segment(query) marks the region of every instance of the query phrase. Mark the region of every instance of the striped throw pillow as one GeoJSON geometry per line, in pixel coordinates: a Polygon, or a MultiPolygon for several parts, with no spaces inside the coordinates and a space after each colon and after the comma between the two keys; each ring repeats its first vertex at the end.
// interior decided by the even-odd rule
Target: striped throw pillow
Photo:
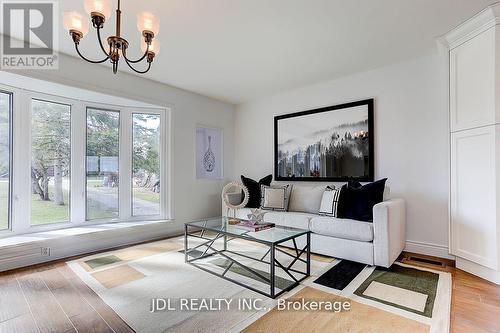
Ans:
{"type": "Polygon", "coordinates": [[[329,186],[325,189],[322,198],[319,213],[319,215],[324,216],[337,217],[338,203],[340,195],[341,189],[336,189],[329,186]]]}

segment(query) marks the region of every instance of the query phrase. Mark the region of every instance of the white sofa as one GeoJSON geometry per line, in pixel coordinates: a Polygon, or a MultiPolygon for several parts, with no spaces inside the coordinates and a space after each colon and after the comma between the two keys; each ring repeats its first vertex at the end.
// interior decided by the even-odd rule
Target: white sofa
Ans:
{"type": "MultiPolygon", "coordinates": [[[[311,230],[311,251],[315,253],[377,266],[390,267],[405,247],[406,217],[404,199],[390,199],[390,191],[387,186],[384,193],[384,201],[374,206],[373,211],[373,223],[353,220],[328,217],[318,215],[321,197],[326,185],[314,186],[294,185],[291,191],[289,212],[266,211],[263,221],[275,223],[277,225],[311,230]]],[[[222,206],[222,215],[245,219],[251,213],[251,208],[243,208],[235,211],[228,209],[223,201],[222,206]]],[[[237,202],[241,200],[240,193],[230,194],[230,200],[237,202]]],[[[299,239],[298,246],[303,248],[306,239],[299,239]]]]}

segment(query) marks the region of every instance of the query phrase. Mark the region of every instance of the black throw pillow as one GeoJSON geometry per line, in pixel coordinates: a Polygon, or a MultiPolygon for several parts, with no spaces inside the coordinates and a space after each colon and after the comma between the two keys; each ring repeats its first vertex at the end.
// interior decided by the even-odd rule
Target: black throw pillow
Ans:
{"type": "Polygon", "coordinates": [[[272,181],[272,174],[259,180],[258,182],[252,179],[244,177],[245,176],[241,175],[241,180],[244,186],[248,188],[249,194],[249,200],[246,206],[248,208],[260,208],[261,192],[261,185],[270,186],[272,181]]]}
{"type": "Polygon", "coordinates": [[[347,184],[348,187],[353,188],[358,188],[362,187],[362,184],[358,181],[353,180],[349,180],[347,184]]]}
{"type": "Polygon", "coordinates": [[[387,178],[358,187],[354,184],[347,184],[343,186],[339,197],[337,217],[369,222],[373,222],[373,206],[383,201],[383,195],[387,178]]]}

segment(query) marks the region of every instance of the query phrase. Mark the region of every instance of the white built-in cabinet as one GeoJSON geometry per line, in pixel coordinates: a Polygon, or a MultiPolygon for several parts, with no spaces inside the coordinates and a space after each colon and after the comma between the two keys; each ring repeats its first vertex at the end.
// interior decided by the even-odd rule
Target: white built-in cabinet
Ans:
{"type": "Polygon", "coordinates": [[[451,230],[450,249],[453,254],[493,269],[498,269],[498,240],[496,235],[497,225],[496,202],[496,163],[495,159],[497,126],[485,126],[451,133],[451,185],[451,230]]]}
{"type": "Polygon", "coordinates": [[[449,67],[450,157],[450,218],[449,239],[450,253],[457,257],[457,267],[500,284],[500,24],[500,5],[488,7],[488,8],[444,36],[441,41],[446,47],[449,67]]]}
{"type": "Polygon", "coordinates": [[[492,27],[477,36],[450,50],[450,106],[451,132],[470,129],[475,127],[492,125],[496,123],[495,97],[495,42],[496,28],[492,27]]]}

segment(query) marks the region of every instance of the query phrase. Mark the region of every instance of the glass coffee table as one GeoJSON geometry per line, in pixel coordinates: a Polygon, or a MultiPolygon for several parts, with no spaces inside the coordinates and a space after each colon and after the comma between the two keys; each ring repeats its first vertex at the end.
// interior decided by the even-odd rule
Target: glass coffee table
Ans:
{"type": "Polygon", "coordinates": [[[185,262],[205,271],[269,297],[274,298],[296,287],[299,283],[310,275],[310,231],[306,230],[278,226],[268,229],[255,232],[237,228],[229,223],[229,217],[218,217],[185,223],[184,251],[185,257],[185,262]],[[266,250],[263,256],[250,256],[239,248],[230,250],[227,244],[236,239],[257,243],[266,250]],[[236,267],[248,277],[254,278],[267,286],[265,289],[269,288],[269,292],[250,285],[243,280],[228,276],[228,272],[236,267]],[[199,263],[209,257],[223,258],[226,263],[222,272],[210,268],[199,263]],[[300,248],[296,245],[299,237],[306,238],[300,240],[306,245],[300,248]],[[267,269],[256,269],[253,264],[264,265],[267,269]],[[193,247],[189,247],[190,240],[196,240],[197,244],[193,247]],[[286,264],[277,257],[277,253],[282,258],[287,258],[286,264]],[[286,242],[291,251],[281,247],[286,242]],[[275,286],[278,278],[281,286],[275,286]],[[281,276],[277,275],[277,271],[281,272],[281,276]]]}

